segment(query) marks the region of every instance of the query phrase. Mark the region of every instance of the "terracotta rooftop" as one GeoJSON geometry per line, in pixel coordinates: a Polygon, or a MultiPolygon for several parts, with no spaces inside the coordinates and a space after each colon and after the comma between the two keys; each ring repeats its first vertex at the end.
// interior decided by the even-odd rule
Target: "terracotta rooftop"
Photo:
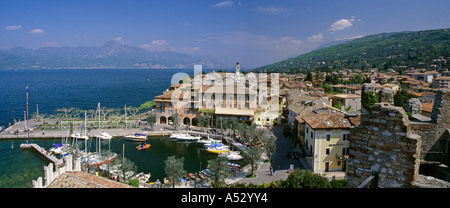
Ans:
{"type": "Polygon", "coordinates": [[[56,178],[47,188],[135,188],[131,186],[105,178],[80,171],[71,171],[63,174],[56,178]]]}
{"type": "Polygon", "coordinates": [[[434,102],[426,102],[428,103],[423,103],[422,106],[422,111],[429,112],[431,113],[433,108],[434,102]]]}
{"type": "Polygon", "coordinates": [[[336,129],[351,128],[359,125],[360,121],[360,115],[356,113],[356,117],[348,117],[348,119],[344,113],[337,112],[329,113],[329,110],[325,110],[321,112],[314,115],[315,114],[308,113],[310,114],[305,114],[302,118],[311,128],[316,129],[336,129]]]}

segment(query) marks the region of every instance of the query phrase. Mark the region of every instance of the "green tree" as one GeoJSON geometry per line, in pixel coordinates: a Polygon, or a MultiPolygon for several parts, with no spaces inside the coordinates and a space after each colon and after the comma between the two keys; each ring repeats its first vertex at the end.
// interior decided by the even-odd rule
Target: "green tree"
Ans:
{"type": "Polygon", "coordinates": [[[146,119],[147,123],[150,127],[151,128],[153,129],[153,127],[156,123],[157,122],[157,118],[156,114],[152,113],[149,115],[148,115],[146,119]]]}
{"type": "Polygon", "coordinates": [[[313,79],[312,74],[310,71],[307,73],[307,76],[304,81],[311,81],[311,83],[313,79]]]}
{"type": "Polygon", "coordinates": [[[366,92],[363,86],[362,90],[361,99],[361,103],[362,105],[366,110],[370,110],[373,106],[374,104],[378,102],[378,97],[376,93],[371,91],[370,92],[366,92]]]}
{"type": "Polygon", "coordinates": [[[228,161],[226,157],[225,157],[220,156],[216,158],[211,160],[208,160],[208,164],[209,168],[214,174],[212,177],[212,183],[213,187],[222,187],[226,186],[225,182],[225,178],[226,178],[231,175],[231,171],[228,165],[227,164],[228,161]]]}
{"type": "Polygon", "coordinates": [[[296,168],[293,172],[289,174],[288,178],[284,181],[282,183],[284,188],[330,188],[332,187],[330,183],[327,178],[324,177],[314,173],[310,170],[300,169],[296,168]]]}
{"type": "Polygon", "coordinates": [[[152,109],[155,105],[156,107],[156,102],[154,101],[148,101],[140,105],[139,109],[138,107],[139,111],[144,110],[152,109]]]}
{"type": "Polygon", "coordinates": [[[172,116],[173,126],[175,129],[175,130],[179,127],[180,123],[180,117],[178,113],[174,113],[176,114],[172,114],[171,118],[172,116]]]}
{"type": "Polygon", "coordinates": [[[115,166],[118,165],[119,167],[119,172],[123,182],[127,182],[128,180],[127,176],[136,174],[137,168],[137,167],[134,162],[129,159],[125,157],[120,156],[116,156],[118,157],[112,161],[114,162],[111,162],[111,166],[115,166]]]}
{"type": "Polygon", "coordinates": [[[183,169],[184,161],[184,157],[178,158],[177,158],[174,156],[169,156],[165,161],[165,169],[164,169],[167,176],[172,182],[173,188],[175,187],[175,182],[177,179],[178,178],[182,177],[187,174],[187,171],[183,169]]]}
{"type": "Polygon", "coordinates": [[[270,159],[274,153],[275,153],[277,148],[276,145],[275,140],[276,142],[276,137],[272,136],[268,134],[264,134],[261,139],[264,145],[263,148],[266,154],[269,159],[270,161],[270,159]]]}
{"type": "Polygon", "coordinates": [[[255,176],[254,171],[258,169],[259,165],[259,162],[257,162],[261,159],[262,149],[260,148],[249,148],[244,151],[243,156],[244,163],[250,164],[251,172],[250,176],[255,176]]]}
{"type": "Polygon", "coordinates": [[[326,84],[325,84],[321,86],[325,89],[325,93],[327,94],[331,94],[334,93],[333,89],[330,85],[326,84]]]}
{"type": "Polygon", "coordinates": [[[406,89],[404,88],[401,89],[401,90],[394,95],[394,105],[397,106],[404,108],[405,108],[407,101],[412,98],[417,98],[418,96],[408,93],[406,89]]]}

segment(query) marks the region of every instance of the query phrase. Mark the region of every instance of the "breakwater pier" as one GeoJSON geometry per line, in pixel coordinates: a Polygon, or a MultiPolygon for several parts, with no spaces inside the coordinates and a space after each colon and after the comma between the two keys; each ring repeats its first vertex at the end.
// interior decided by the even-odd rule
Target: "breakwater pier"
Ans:
{"type": "Polygon", "coordinates": [[[25,144],[25,143],[20,145],[20,149],[31,149],[38,153],[41,156],[52,163],[56,166],[60,167],[60,166],[64,165],[64,164],[63,160],[57,158],[53,155],[49,154],[43,147],[41,147],[37,144],[25,144]]]}

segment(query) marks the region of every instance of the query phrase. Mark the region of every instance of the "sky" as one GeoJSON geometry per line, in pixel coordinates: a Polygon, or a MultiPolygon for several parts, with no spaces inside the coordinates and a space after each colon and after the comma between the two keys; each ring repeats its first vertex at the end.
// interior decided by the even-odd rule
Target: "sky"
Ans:
{"type": "Polygon", "coordinates": [[[450,28],[450,0],[428,0],[424,1],[402,0],[357,0],[226,0],[91,0],[87,1],[81,0],[0,0],[0,49],[7,49],[19,46],[35,49],[45,47],[82,46],[99,46],[108,41],[115,40],[127,45],[143,48],[152,51],[170,51],[196,55],[216,57],[232,63],[239,61],[242,68],[251,68],[273,63],[311,51],[324,44],[338,40],[386,32],[414,31],[431,29],[450,28]]]}

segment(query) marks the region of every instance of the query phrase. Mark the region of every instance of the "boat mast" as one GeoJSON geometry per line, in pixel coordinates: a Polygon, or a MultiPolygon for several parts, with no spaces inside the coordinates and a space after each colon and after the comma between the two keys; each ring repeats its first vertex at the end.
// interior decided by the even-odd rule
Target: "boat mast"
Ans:
{"type": "Polygon", "coordinates": [[[127,129],[127,112],[126,103],[125,105],[125,117],[126,131],[127,129]]]}
{"type": "Polygon", "coordinates": [[[99,147],[98,145],[100,155],[101,153],[101,142],[100,135],[101,137],[100,122],[100,103],[99,101],[97,109],[98,111],[98,115],[99,121],[98,119],[99,123],[99,135],[98,139],[99,147]]]}

